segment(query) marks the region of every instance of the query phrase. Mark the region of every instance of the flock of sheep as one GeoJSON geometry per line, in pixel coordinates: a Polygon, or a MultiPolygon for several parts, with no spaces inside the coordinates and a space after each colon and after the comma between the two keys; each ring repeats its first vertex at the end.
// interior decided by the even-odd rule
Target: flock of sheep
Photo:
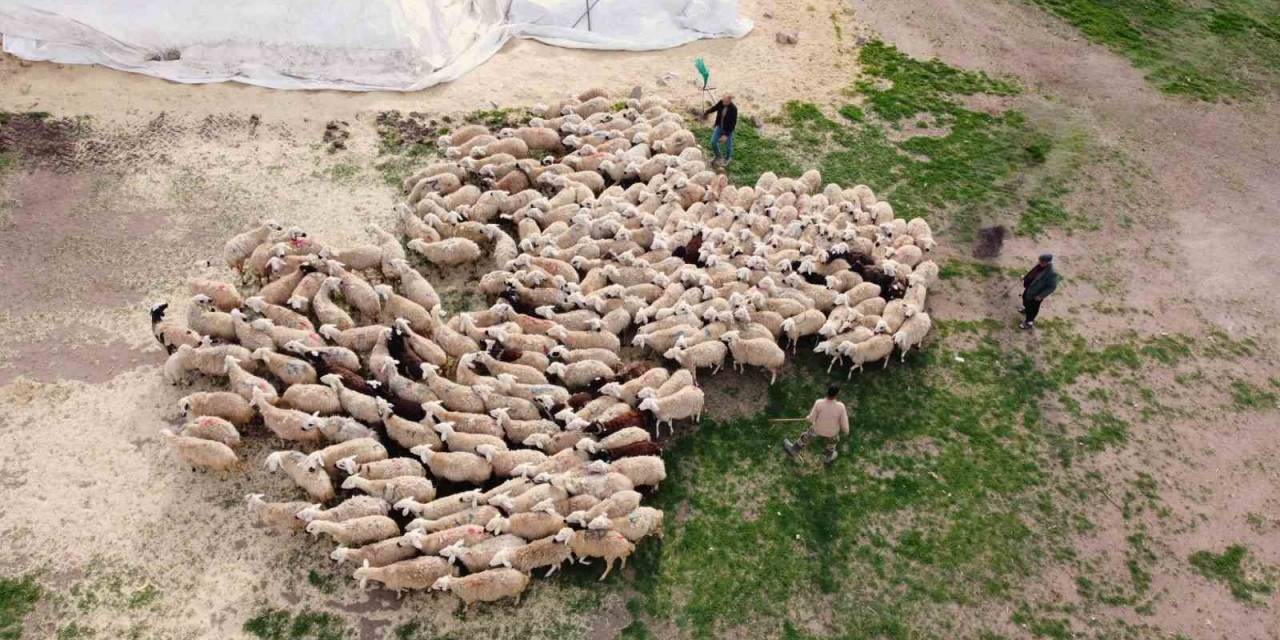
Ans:
{"type": "Polygon", "coordinates": [[[239,284],[195,277],[185,318],[169,317],[164,304],[152,308],[153,333],[170,352],[163,374],[175,385],[203,375],[226,383],[229,390],[195,392],[179,401],[186,425],[162,435],[192,467],[226,472],[239,464],[240,431],[258,423],[290,448],[268,454],[266,468],[288,475],[305,499],[271,503],[260,494],[248,495],[249,509],[262,524],[284,531],[327,536],[339,545],[330,557],[353,564],[361,587],[372,579],[393,590],[450,590],[466,603],[520,596],[535,568],[553,572],[566,561],[604,559],[602,579],[646,537],[661,534],[663,512],[641,505],[641,489],[658,486],[666,474],[657,437],[660,426],[700,417],[705,398],[695,379],[698,369],[753,366],[777,375],[790,348],[813,336],[817,350],[856,369],[919,345],[931,327],[924,300],[939,271],[924,255],[935,243],[924,220],[903,221],[867,187],[823,186],[816,170],[795,179],[765,173],[754,186],[735,187],[707,166],[691,132],[662,98],[631,99],[618,105],[596,90],[543,108],[523,127],[496,131],[470,124],[441,139],[444,159],[406,179],[396,235],[371,224],[368,245],[329,247],[301,230],[267,222],[228,241],[223,253],[239,284]],[[428,273],[487,266],[477,286],[492,304],[488,309],[446,316],[428,273]]]}

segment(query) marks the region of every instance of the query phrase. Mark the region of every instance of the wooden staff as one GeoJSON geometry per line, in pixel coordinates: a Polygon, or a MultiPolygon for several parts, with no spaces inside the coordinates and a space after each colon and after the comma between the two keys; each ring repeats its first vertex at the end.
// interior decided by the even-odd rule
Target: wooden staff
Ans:
{"type": "Polygon", "coordinates": [[[806,421],[809,419],[806,417],[804,418],[789,418],[769,419],[769,422],[785,422],[802,421],[806,421]]]}

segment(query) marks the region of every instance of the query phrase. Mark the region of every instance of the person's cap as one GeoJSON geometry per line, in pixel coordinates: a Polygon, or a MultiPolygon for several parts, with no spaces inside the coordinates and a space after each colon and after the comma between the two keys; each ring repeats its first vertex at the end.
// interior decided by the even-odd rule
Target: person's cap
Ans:
{"type": "Polygon", "coordinates": [[[1051,262],[1053,259],[1053,255],[1050,253],[1044,253],[1039,256],[1039,262],[1051,262]]]}

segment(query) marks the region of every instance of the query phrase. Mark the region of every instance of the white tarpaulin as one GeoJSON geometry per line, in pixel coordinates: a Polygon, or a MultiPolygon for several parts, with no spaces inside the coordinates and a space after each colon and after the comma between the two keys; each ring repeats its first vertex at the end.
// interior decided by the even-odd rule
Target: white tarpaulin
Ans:
{"type": "Polygon", "coordinates": [[[415,90],[457,78],[487,60],[511,37],[529,37],[557,46],[604,49],[643,50],[670,48],[702,38],[743,36],[752,29],[752,22],[738,15],[737,0],[219,0],[0,0],[0,27],[4,51],[22,58],[73,64],[96,64],[186,83],[233,81],[282,89],[415,90]]]}

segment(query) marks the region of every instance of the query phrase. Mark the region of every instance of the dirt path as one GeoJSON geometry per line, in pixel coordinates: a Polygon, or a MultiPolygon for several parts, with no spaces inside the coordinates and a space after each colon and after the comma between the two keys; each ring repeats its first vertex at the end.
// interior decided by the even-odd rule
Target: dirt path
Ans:
{"type": "MultiPolygon", "coordinates": [[[[1280,111],[1274,102],[1239,106],[1194,103],[1158,93],[1125,59],[1088,42],[1068,25],[1026,4],[989,0],[931,0],[897,3],[851,0],[858,19],[913,57],[937,57],[955,66],[1013,75],[1042,95],[1018,105],[1035,115],[1036,108],[1085,123],[1095,139],[1114,144],[1150,172],[1152,212],[1097,210],[1108,232],[1067,237],[1054,233],[1040,243],[1016,239],[1008,250],[1027,261],[1045,245],[1067,255],[1067,272],[1097,270],[1097,265],[1080,263],[1086,257],[1112,255],[1123,286],[1123,304],[1150,312],[1147,316],[1098,317],[1096,313],[1074,316],[1084,334],[1112,333],[1128,324],[1141,333],[1175,331],[1201,335],[1217,327],[1234,337],[1253,336],[1274,347],[1280,304],[1268,291],[1280,272],[1280,174],[1273,157],[1280,140],[1280,111]],[[1132,214],[1156,221],[1155,228],[1131,232],[1114,228],[1119,214],[1132,214]]],[[[1273,410],[1262,416],[1205,421],[1181,420],[1136,437],[1139,443],[1117,457],[1105,456],[1092,462],[1112,483],[1143,469],[1155,474],[1164,490],[1159,495],[1181,526],[1155,522],[1162,556],[1151,587],[1160,600],[1153,619],[1116,606],[1096,612],[1172,634],[1201,638],[1276,638],[1280,633],[1272,596],[1270,608],[1241,605],[1220,587],[1189,571],[1185,562],[1190,553],[1244,541],[1265,563],[1280,564],[1280,547],[1269,524],[1280,511],[1280,481],[1263,461],[1277,454],[1273,410]]],[[[1093,531],[1075,542],[1081,560],[1110,568],[1119,581],[1126,579],[1122,550],[1135,524],[1101,503],[1093,531]]],[[[1050,604],[1082,606],[1071,570],[1051,569],[1031,591],[1050,604]]],[[[1057,309],[1106,298],[1079,286],[1065,289],[1057,309]]],[[[1277,374],[1280,368],[1265,355],[1253,363],[1258,381],[1277,374]]],[[[1011,625],[1006,633],[1026,633],[1011,625]]],[[[1089,626],[1081,613],[1075,623],[1089,626]]]]}
{"type": "MultiPolygon", "coordinates": [[[[1273,103],[1240,106],[1194,103],[1159,93],[1127,61],[1103,47],[1091,44],[1059,20],[1023,3],[980,0],[930,0],[892,3],[852,0],[857,19],[912,56],[938,58],[961,67],[1015,75],[1027,85],[1050,95],[1084,118],[1104,141],[1114,142],[1149,169],[1160,193],[1167,199],[1168,235],[1178,254],[1145,256],[1142,244],[1127,251],[1134,262],[1150,259],[1169,262],[1179,276],[1161,283],[1167,290],[1152,290],[1142,269],[1134,265],[1129,295],[1141,306],[1172,297],[1189,298],[1205,320],[1214,322],[1233,335],[1270,332],[1280,317],[1280,302],[1273,296],[1256,294],[1280,269],[1280,228],[1273,223],[1280,210],[1280,173],[1273,159],[1280,138],[1280,111],[1273,103]]],[[[1113,218],[1117,212],[1099,211],[1100,217],[1113,218]]]]}

